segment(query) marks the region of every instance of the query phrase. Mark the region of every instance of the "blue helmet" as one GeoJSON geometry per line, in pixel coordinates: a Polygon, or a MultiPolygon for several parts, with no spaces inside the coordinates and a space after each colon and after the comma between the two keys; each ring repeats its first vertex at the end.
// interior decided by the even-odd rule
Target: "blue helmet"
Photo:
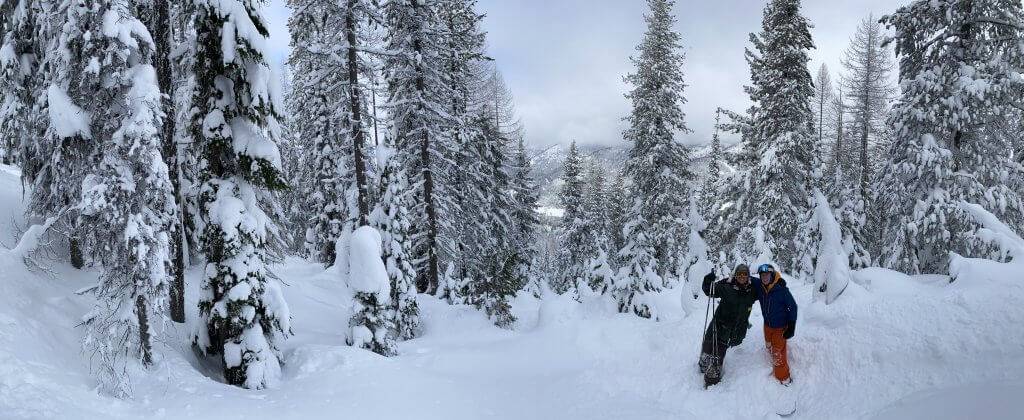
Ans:
{"type": "Polygon", "coordinates": [[[776,271],[773,265],[769,264],[763,264],[758,267],[758,274],[769,273],[773,273],[776,271]]]}

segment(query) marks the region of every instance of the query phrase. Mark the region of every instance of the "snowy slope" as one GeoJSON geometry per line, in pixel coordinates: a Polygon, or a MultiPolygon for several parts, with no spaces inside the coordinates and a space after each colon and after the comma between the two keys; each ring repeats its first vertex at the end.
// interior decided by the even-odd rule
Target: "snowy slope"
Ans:
{"type": "MultiPolygon", "coordinates": [[[[219,368],[199,362],[185,341],[188,326],[171,327],[158,350],[164,357],[148,377],[135,379],[133,401],[118,401],[98,394],[78,342],[83,332],[76,326],[91,302],[73,292],[94,282],[96,274],[54,265],[54,275],[30,272],[0,249],[0,419],[328,419],[351,418],[400,419],[728,419],[771,418],[776,390],[764,353],[760,329],[755,326],[744,343],[727,354],[724,382],[705,392],[696,367],[703,312],[683,318],[678,293],[670,291],[659,297],[668,319],[658,323],[610,313],[606,302],[588,301],[582,305],[561,297],[540,302],[521,296],[514,303],[521,324],[515,332],[495,328],[477,311],[422,297],[426,336],[401,344],[399,357],[385,358],[344,346],[350,293],[331,272],[295,258],[274,269],[287,285],[284,292],[293,312],[295,336],[285,344],[284,382],[276,390],[248,391],[218,383],[219,368]]],[[[1024,279],[961,281],[950,286],[943,277],[911,277],[878,268],[856,272],[856,282],[830,307],[811,302],[811,285],[791,281],[802,317],[790,346],[798,403],[797,418],[878,419],[951,418],[1017,419],[1013,402],[1024,388],[1024,279]]],[[[21,194],[16,172],[6,167],[0,169],[0,221],[10,221],[21,213],[21,194]]],[[[4,245],[12,245],[10,224],[2,223],[0,231],[4,245]]],[[[195,307],[195,289],[191,287],[188,306],[195,307]]],[[[760,312],[755,308],[751,323],[760,324],[760,312]]],[[[199,272],[192,270],[192,287],[199,272]]]]}

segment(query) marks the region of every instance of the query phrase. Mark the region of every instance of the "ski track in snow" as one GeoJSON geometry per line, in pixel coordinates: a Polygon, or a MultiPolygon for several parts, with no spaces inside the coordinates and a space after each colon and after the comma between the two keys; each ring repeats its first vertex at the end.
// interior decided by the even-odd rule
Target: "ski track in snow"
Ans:
{"type": "MultiPolygon", "coordinates": [[[[421,297],[426,335],[400,344],[401,355],[390,359],[344,345],[351,292],[320,267],[292,257],[273,269],[285,281],[285,296],[292,310],[294,336],[284,344],[283,382],[278,388],[254,392],[221,384],[219,366],[197,359],[187,342],[190,326],[170,324],[157,351],[163,356],[148,376],[134,378],[135,399],[126,402],[98,394],[79,340],[84,332],[78,325],[92,298],[73,293],[95,281],[96,273],[53,264],[53,275],[31,272],[0,250],[0,419],[325,419],[348,418],[409,419],[776,419],[773,402],[778,392],[764,352],[759,309],[754,310],[747,340],[727,353],[724,381],[706,392],[696,366],[704,314],[682,315],[677,289],[657,297],[665,318],[660,323],[609,313],[605,302],[574,303],[564,297],[538,302],[522,295],[513,302],[520,321],[516,331],[499,330],[474,309],[421,297]]],[[[795,280],[790,283],[802,314],[789,350],[799,410],[792,418],[877,419],[950,418],[1014,419],[1010,404],[1024,389],[1024,283],[1019,279],[975,284],[965,280],[949,286],[942,277],[911,277],[881,269],[857,271],[857,280],[832,306],[811,302],[811,286],[795,280]]],[[[14,242],[9,220],[19,220],[23,206],[17,171],[0,166],[0,235],[7,246],[14,242]]],[[[199,270],[191,269],[187,307],[194,311],[199,270]]]]}

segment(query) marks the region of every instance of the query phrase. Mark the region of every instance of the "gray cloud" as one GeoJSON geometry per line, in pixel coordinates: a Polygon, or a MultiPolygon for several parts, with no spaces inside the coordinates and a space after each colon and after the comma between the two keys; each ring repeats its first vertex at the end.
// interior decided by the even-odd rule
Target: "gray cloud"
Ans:
{"type": "MultiPolygon", "coordinates": [[[[644,0],[479,0],[480,10],[487,14],[484,25],[489,34],[490,55],[495,58],[515,95],[531,143],[540,146],[577,140],[582,143],[613,144],[622,141],[623,117],[629,113],[629,104],[624,95],[629,88],[621,79],[632,70],[629,60],[645,29],[642,17],[647,8],[644,0]]],[[[750,78],[743,56],[749,33],[759,30],[764,2],[755,0],[678,0],[675,8],[687,55],[686,67],[688,104],[684,107],[693,134],[680,137],[686,143],[705,143],[710,139],[715,108],[719,106],[741,111],[749,104],[742,88],[750,78]]],[[[812,72],[823,62],[835,71],[849,39],[860,20],[872,13],[877,17],[892,11],[907,0],[804,0],[804,13],[816,27],[811,31],[818,49],[812,52],[812,72]]],[[[273,0],[267,14],[272,27],[271,52],[274,62],[282,63],[287,56],[287,9],[281,0],[273,0]]]]}

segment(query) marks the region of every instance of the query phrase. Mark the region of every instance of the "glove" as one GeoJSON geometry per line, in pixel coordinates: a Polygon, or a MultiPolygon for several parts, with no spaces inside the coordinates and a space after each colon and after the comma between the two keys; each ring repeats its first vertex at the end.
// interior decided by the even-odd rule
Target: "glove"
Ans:
{"type": "Polygon", "coordinates": [[[793,322],[788,324],[784,332],[783,337],[788,340],[795,336],[795,322],[793,322]]]}

